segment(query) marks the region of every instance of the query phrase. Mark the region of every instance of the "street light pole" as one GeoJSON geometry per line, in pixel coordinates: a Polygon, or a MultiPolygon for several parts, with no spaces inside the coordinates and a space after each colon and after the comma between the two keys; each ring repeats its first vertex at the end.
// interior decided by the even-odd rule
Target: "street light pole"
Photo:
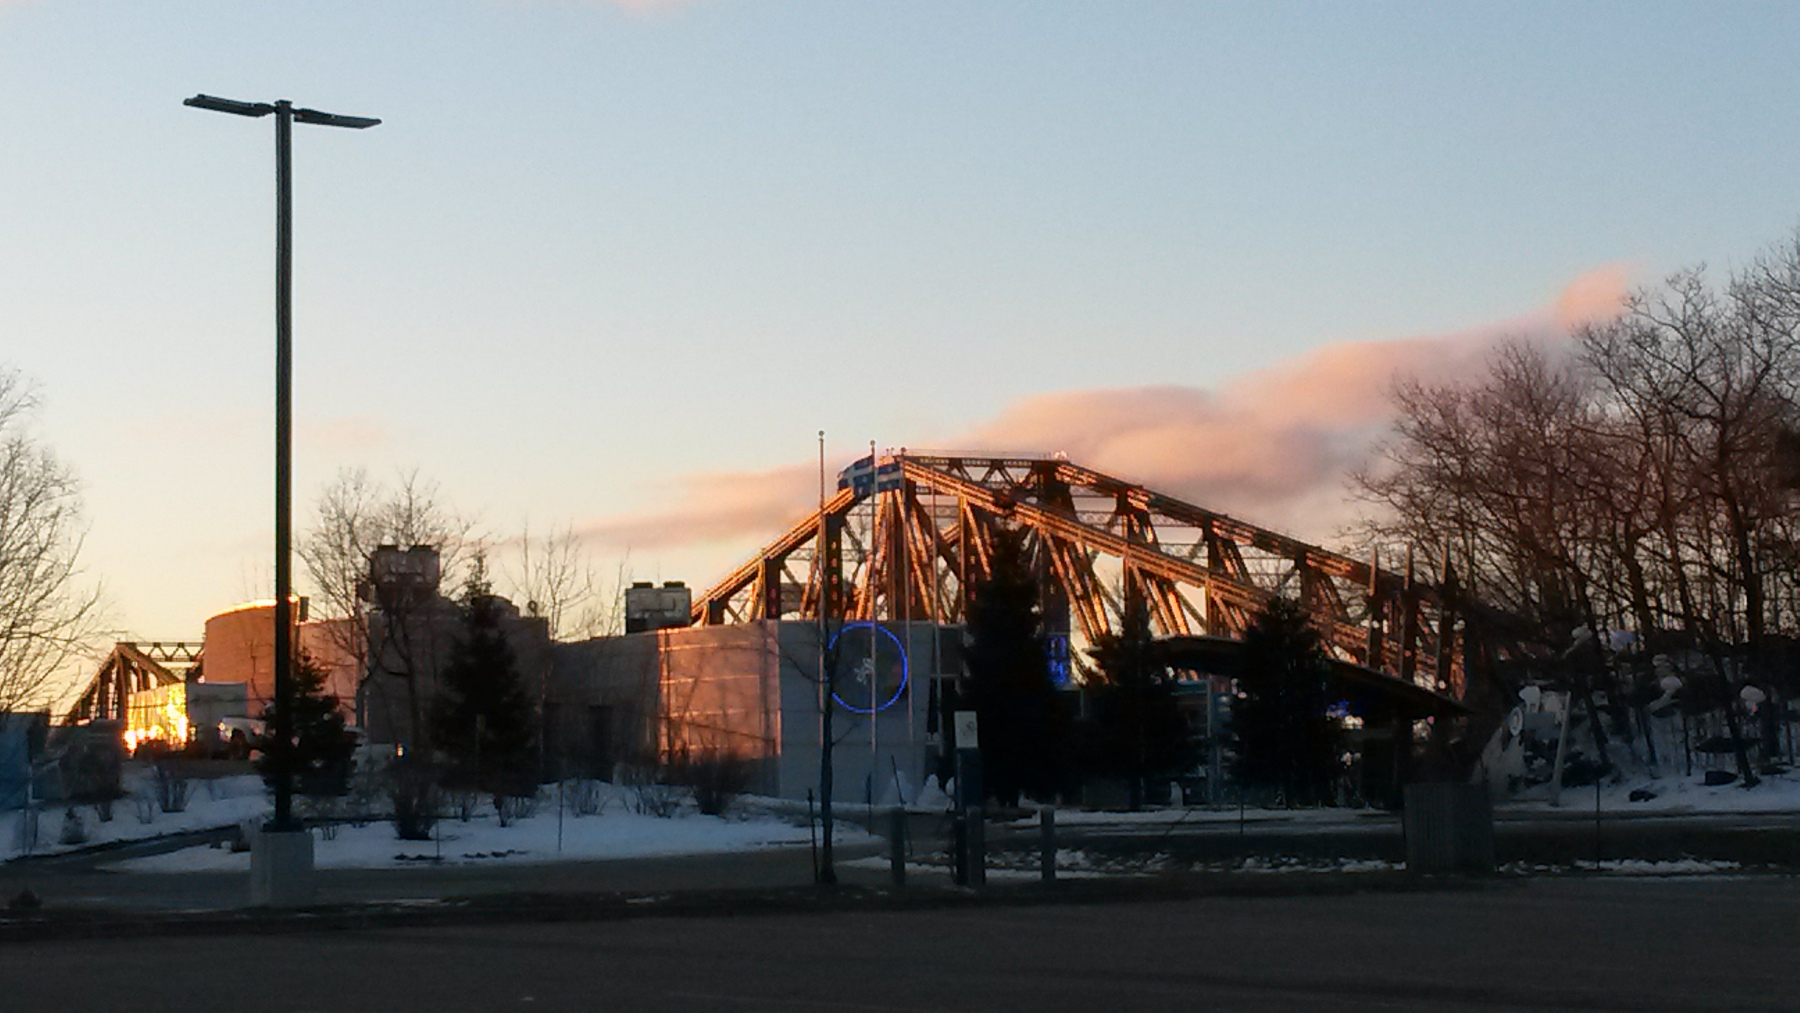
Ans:
{"type": "Polygon", "coordinates": [[[276,245],[276,366],[274,688],[276,718],[274,734],[265,738],[276,754],[267,758],[277,772],[272,830],[294,830],[292,814],[294,729],[293,725],[294,663],[291,551],[292,451],[292,198],[291,134],[294,121],[361,130],[379,124],[379,119],[331,114],[309,109],[295,109],[289,99],[268,103],[249,103],[200,94],[185,100],[183,105],[255,118],[275,114],[277,214],[276,245]]]}
{"type": "Polygon", "coordinates": [[[272,740],[282,751],[274,765],[279,772],[275,787],[273,829],[294,830],[291,809],[294,776],[293,751],[293,619],[291,612],[292,325],[291,320],[292,270],[291,144],[292,106],[286,99],[275,103],[276,131],[277,222],[276,281],[275,578],[274,632],[276,727],[272,740]]]}

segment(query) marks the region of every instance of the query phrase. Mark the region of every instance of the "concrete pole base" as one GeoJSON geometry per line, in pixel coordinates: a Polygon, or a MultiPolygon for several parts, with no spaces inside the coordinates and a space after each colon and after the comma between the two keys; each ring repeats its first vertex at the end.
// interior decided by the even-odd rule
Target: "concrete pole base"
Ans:
{"type": "Polygon", "coordinates": [[[277,831],[264,829],[254,835],[251,850],[251,905],[259,907],[291,908],[310,906],[314,901],[314,843],[310,830],[277,831]]]}

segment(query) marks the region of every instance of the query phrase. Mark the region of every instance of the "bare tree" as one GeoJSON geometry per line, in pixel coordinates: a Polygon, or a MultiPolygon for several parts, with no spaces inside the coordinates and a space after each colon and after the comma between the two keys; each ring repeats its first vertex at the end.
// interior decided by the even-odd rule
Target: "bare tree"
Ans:
{"type": "MultiPolygon", "coordinates": [[[[1771,759],[1780,734],[1780,698],[1800,697],[1800,682],[1778,658],[1800,642],[1800,519],[1794,507],[1794,432],[1800,431],[1800,232],[1719,284],[1695,268],[1633,295],[1618,318],[1585,328],[1569,355],[1554,355],[1522,344],[1500,351],[1486,376],[1462,385],[1400,384],[1395,394],[1399,422],[1378,463],[1358,479],[1361,493],[1381,508],[1370,534],[1428,546],[1449,545],[1482,598],[1535,622],[1546,644],[1567,643],[1576,629],[1628,631],[1643,649],[1632,664],[1646,680],[1654,652],[1675,656],[1689,681],[1683,707],[1722,720],[1745,784],[1756,780],[1740,718],[1758,695],[1743,688],[1755,683],[1772,704],[1753,708],[1763,723],[1762,756],[1771,759]]],[[[1600,763],[1607,763],[1597,698],[1630,742],[1622,706],[1614,677],[1622,669],[1609,637],[1598,637],[1569,677],[1591,713],[1600,763]]]]}
{"type": "Polygon", "coordinates": [[[16,371],[0,369],[0,713],[23,706],[46,704],[46,690],[59,669],[85,649],[99,632],[100,608],[99,590],[81,586],[78,559],[83,541],[79,487],[75,474],[42,443],[32,427],[39,402],[31,385],[16,371]]]}
{"type": "Polygon", "coordinates": [[[815,870],[816,883],[833,886],[838,882],[835,858],[835,751],[837,745],[855,731],[854,726],[838,731],[835,719],[842,705],[839,694],[847,675],[841,640],[841,624],[822,617],[815,628],[816,643],[792,647],[780,641],[780,623],[776,631],[781,666],[799,674],[812,685],[814,703],[819,722],[819,772],[818,797],[821,826],[821,845],[815,870]]]}
{"type": "Polygon", "coordinates": [[[310,578],[314,610],[326,618],[344,618],[357,616],[372,554],[382,544],[402,547],[429,546],[438,551],[443,582],[455,582],[473,543],[473,522],[457,513],[445,503],[437,483],[420,478],[417,470],[400,474],[393,488],[372,479],[364,468],[345,469],[320,491],[314,524],[303,536],[297,548],[310,578]]]}
{"type": "Polygon", "coordinates": [[[389,544],[404,549],[425,546],[438,551],[441,583],[456,581],[475,543],[473,523],[447,506],[436,483],[419,477],[418,471],[402,472],[392,487],[373,480],[364,469],[346,469],[320,492],[314,524],[299,541],[298,551],[307,569],[319,617],[348,620],[329,627],[336,648],[356,665],[360,686],[376,674],[400,677],[407,686],[407,725],[416,732],[423,729],[423,707],[414,676],[431,647],[433,624],[414,622],[415,614],[431,604],[408,596],[380,600],[368,583],[371,558],[378,547],[389,544]],[[373,605],[382,615],[380,643],[371,646],[367,609],[373,605]]]}
{"type": "Polygon", "coordinates": [[[623,633],[623,597],[630,582],[629,555],[619,562],[614,578],[609,582],[598,576],[573,525],[552,528],[542,535],[535,534],[527,521],[516,542],[515,560],[501,569],[516,601],[524,604],[529,613],[546,618],[553,639],[575,640],[623,633]]]}

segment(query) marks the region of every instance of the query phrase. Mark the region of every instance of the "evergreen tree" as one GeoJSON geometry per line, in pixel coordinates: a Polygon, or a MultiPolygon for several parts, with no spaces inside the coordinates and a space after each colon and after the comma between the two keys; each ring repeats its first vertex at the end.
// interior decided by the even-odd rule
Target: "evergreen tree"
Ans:
{"type": "Polygon", "coordinates": [[[1099,672],[1090,692],[1095,714],[1088,750],[1089,763],[1095,772],[1128,779],[1132,809],[1143,805],[1146,783],[1153,778],[1170,778],[1183,772],[1195,757],[1190,732],[1177,704],[1171,672],[1158,654],[1150,628],[1148,607],[1139,595],[1128,595],[1128,604],[1119,633],[1098,636],[1089,652],[1099,672]]]}
{"type": "Polygon", "coordinates": [[[1066,722],[1050,671],[1039,605],[1039,593],[1023,531],[1002,529],[995,533],[989,579],[977,587],[968,611],[966,664],[970,677],[969,695],[978,714],[983,777],[987,793],[1006,804],[1016,804],[1022,792],[1042,797],[1054,794],[1064,783],[1061,754],[1066,722]]]}
{"type": "Polygon", "coordinates": [[[325,690],[326,675],[322,667],[303,651],[295,651],[293,678],[293,738],[289,764],[283,764],[271,738],[277,725],[278,705],[270,704],[261,715],[266,733],[257,744],[260,754],[256,767],[271,789],[285,773],[295,778],[296,789],[304,794],[319,795],[341,794],[347,789],[352,757],[356,746],[355,736],[348,731],[336,696],[325,690]]]}
{"type": "Polygon", "coordinates": [[[439,689],[431,705],[432,742],[447,763],[443,778],[447,786],[492,793],[498,806],[504,797],[528,794],[533,790],[534,709],[503,628],[508,603],[492,594],[483,558],[477,556],[461,596],[462,631],[441,673],[439,689]]]}
{"type": "Polygon", "coordinates": [[[1236,757],[1233,771],[1242,784],[1279,789],[1287,805],[1331,802],[1341,749],[1341,734],[1335,721],[1326,714],[1332,701],[1328,663],[1318,631],[1310,623],[1309,614],[1296,602],[1276,597],[1258,615],[1245,636],[1245,670],[1239,682],[1240,697],[1233,708],[1232,727],[1236,757]]]}

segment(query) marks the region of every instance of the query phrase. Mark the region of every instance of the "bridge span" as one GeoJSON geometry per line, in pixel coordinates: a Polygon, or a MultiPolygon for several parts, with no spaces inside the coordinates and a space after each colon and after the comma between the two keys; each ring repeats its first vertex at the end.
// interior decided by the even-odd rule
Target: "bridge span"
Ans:
{"type": "Polygon", "coordinates": [[[1241,638],[1261,606],[1278,594],[1297,599],[1311,612],[1336,663],[1397,684],[1391,688],[1408,696],[1463,697],[1469,673],[1491,664],[1495,641],[1484,635],[1483,610],[1460,591],[1448,560],[1440,556],[1429,577],[1421,575],[1410,550],[1400,567],[1383,569],[1379,559],[1359,560],[1079,465],[1060,456],[997,456],[914,453],[903,450],[847,467],[820,507],[694,600],[691,621],[700,626],[774,619],[817,619],[821,612],[840,620],[962,622],[974,589],[988,576],[994,533],[1002,525],[1025,529],[1040,584],[1043,611],[1052,640],[1088,642],[1119,629],[1127,596],[1143,596],[1155,633],[1164,638],[1241,638]]]}

